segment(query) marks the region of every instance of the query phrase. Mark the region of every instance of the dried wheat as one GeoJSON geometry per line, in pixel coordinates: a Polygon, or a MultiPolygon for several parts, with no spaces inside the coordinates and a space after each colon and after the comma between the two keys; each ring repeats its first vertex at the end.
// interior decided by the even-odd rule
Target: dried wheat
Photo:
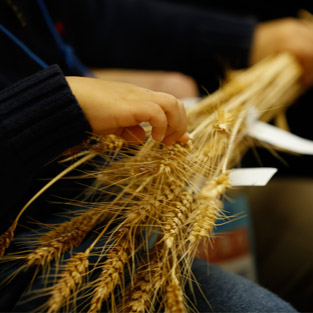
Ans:
{"type": "Polygon", "coordinates": [[[0,258],[4,255],[5,251],[10,245],[10,244],[14,237],[14,230],[15,232],[17,222],[15,221],[7,230],[7,231],[0,236],[0,258]]]}
{"type": "Polygon", "coordinates": [[[64,271],[60,274],[60,278],[57,283],[52,289],[51,296],[47,302],[48,308],[47,313],[55,313],[59,312],[61,307],[65,304],[73,294],[75,294],[76,290],[80,287],[87,272],[89,263],[88,260],[89,252],[82,252],[84,253],[79,253],[73,256],[67,263],[64,271]]]}
{"type": "Polygon", "coordinates": [[[107,259],[101,267],[102,271],[98,278],[94,282],[96,286],[93,293],[93,296],[90,302],[90,307],[88,312],[92,313],[101,311],[101,307],[103,302],[107,300],[113,293],[115,287],[122,282],[124,270],[124,266],[128,259],[131,252],[129,248],[128,241],[124,237],[125,242],[121,243],[113,248],[107,255],[107,259]]]}
{"type": "MultiPolygon", "coordinates": [[[[118,308],[124,312],[148,312],[154,310],[155,301],[159,299],[164,302],[166,312],[185,312],[182,277],[190,278],[190,267],[192,254],[186,254],[184,248],[188,241],[188,251],[194,251],[201,239],[209,238],[218,218],[222,212],[221,198],[231,186],[227,173],[248,147],[248,141],[244,141],[250,108],[255,107],[258,111],[260,119],[267,121],[291,104],[303,91],[299,81],[302,69],[292,56],[283,53],[266,59],[249,69],[230,73],[229,80],[216,92],[202,100],[195,106],[187,110],[189,120],[188,129],[192,137],[192,144],[182,145],[178,144],[168,147],[154,141],[151,137],[139,148],[125,146],[125,142],[114,136],[106,137],[93,137],[78,155],[84,158],[99,154],[104,162],[94,163],[100,166],[88,176],[96,178],[96,183],[89,188],[90,195],[95,194],[98,202],[104,198],[114,196],[114,201],[104,209],[111,214],[111,218],[90,247],[83,253],[72,257],[52,292],[49,312],[56,312],[76,294],[87,272],[89,253],[102,236],[106,236],[115,243],[112,247],[105,246],[99,254],[99,258],[107,257],[105,263],[96,263],[97,269],[101,266],[103,271],[95,281],[86,283],[87,288],[95,287],[90,307],[90,312],[100,312],[103,301],[109,298],[113,299],[115,286],[125,287],[122,283],[124,267],[130,257],[134,258],[137,252],[136,239],[140,233],[145,243],[147,257],[140,256],[141,266],[131,273],[131,283],[126,292],[122,290],[121,294],[125,296],[118,308]],[[157,239],[151,243],[151,234],[160,234],[157,239]],[[114,220],[117,224],[108,233],[108,228],[114,220]]],[[[38,240],[41,245],[28,255],[28,264],[42,265],[61,256],[66,250],[78,245],[87,233],[104,219],[94,220],[86,213],[86,219],[81,215],[49,232],[38,240]]],[[[0,239],[1,251],[6,249],[13,236],[14,229],[10,228],[0,239]]]]}
{"type": "Polygon", "coordinates": [[[184,301],[184,292],[181,287],[180,283],[175,274],[172,274],[165,287],[165,291],[164,302],[165,306],[164,309],[164,313],[185,313],[187,312],[184,301]]]}
{"type": "Polygon", "coordinates": [[[107,214],[107,212],[101,210],[101,208],[95,208],[95,209],[88,211],[81,215],[73,218],[71,221],[65,222],[49,232],[38,238],[38,240],[42,244],[26,256],[26,267],[34,265],[40,266],[44,266],[60,257],[65,251],[70,250],[79,245],[91,229],[92,229],[104,219],[107,214]]]}
{"type": "Polygon", "coordinates": [[[194,212],[194,216],[190,223],[191,226],[190,233],[187,240],[192,247],[200,241],[200,240],[209,236],[215,224],[217,218],[220,214],[222,205],[220,201],[220,197],[225,193],[226,189],[230,187],[231,183],[227,175],[224,173],[212,181],[208,181],[202,188],[199,193],[195,205],[196,208],[194,212]]]}

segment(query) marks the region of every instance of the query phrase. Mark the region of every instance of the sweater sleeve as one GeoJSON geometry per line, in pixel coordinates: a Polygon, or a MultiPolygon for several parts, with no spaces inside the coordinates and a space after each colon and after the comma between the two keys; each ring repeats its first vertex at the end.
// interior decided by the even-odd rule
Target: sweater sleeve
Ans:
{"type": "Polygon", "coordinates": [[[87,136],[90,127],[82,111],[68,85],[60,68],[56,65],[52,65],[0,91],[0,110],[1,178],[4,183],[0,189],[2,209],[7,209],[11,206],[19,195],[26,191],[42,167],[66,149],[83,141],[87,136]]]}

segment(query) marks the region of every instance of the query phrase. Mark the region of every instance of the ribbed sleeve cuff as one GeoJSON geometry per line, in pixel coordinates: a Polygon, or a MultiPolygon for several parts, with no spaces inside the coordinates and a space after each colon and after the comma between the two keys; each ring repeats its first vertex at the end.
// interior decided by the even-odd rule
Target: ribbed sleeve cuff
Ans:
{"type": "Polygon", "coordinates": [[[4,153],[7,160],[13,159],[21,165],[28,166],[34,169],[60,154],[66,149],[83,141],[87,136],[88,131],[91,132],[90,127],[82,111],[68,85],[60,68],[56,64],[49,67],[35,74],[24,79],[0,92],[1,141],[2,145],[5,149],[4,153]]]}

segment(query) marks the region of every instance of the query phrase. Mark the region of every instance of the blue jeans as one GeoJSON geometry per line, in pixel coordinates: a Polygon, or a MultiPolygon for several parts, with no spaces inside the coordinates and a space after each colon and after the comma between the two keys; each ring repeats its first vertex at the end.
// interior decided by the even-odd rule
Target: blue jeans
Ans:
{"type": "Polygon", "coordinates": [[[226,271],[219,267],[196,258],[191,269],[201,288],[201,292],[197,286],[193,286],[193,294],[187,285],[186,293],[199,312],[286,312],[297,312],[292,306],[274,294],[258,285],[242,277],[226,271]]]}

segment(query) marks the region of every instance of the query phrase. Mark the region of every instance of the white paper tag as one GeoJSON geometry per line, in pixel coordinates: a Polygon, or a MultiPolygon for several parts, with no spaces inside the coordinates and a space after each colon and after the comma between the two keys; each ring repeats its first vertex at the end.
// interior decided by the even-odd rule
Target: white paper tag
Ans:
{"type": "Polygon", "coordinates": [[[237,168],[239,169],[234,169],[230,170],[229,177],[231,180],[231,186],[265,186],[277,171],[277,169],[275,168],[237,168]]]}
{"type": "Polygon", "coordinates": [[[254,121],[250,126],[247,132],[248,135],[254,138],[280,148],[293,152],[302,154],[313,155],[313,141],[300,137],[291,133],[269,124],[264,122],[258,121],[254,121]]]}

